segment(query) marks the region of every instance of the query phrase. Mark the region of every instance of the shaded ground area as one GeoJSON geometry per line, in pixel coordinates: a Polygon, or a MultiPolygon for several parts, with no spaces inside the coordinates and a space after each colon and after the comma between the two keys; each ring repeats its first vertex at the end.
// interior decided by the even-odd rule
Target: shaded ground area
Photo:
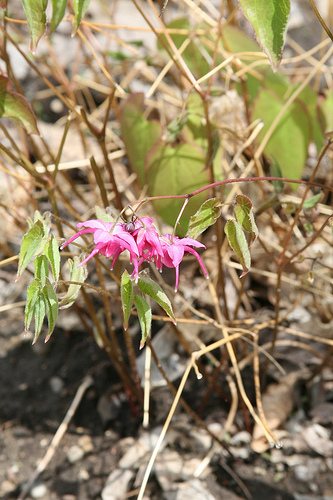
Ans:
{"type": "MultiPolygon", "coordinates": [[[[101,498],[105,499],[120,498],[136,498],[146,466],[172,402],[170,390],[162,386],[152,391],[151,420],[150,431],[142,430],[142,415],[134,415],[117,377],[106,356],[84,332],[57,330],[48,345],[41,342],[32,347],[30,339],[16,333],[22,330],[21,319],[15,311],[2,315],[0,346],[1,357],[0,370],[0,420],[2,428],[0,438],[0,496],[7,499],[17,498],[23,485],[28,481],[43,456],[66,413],[81,382],[88,373],[93,377],[93,384],[86,392],[73,418],[50,463],[35,484],[28,498],[79,500],[101,498]]],[[[187,498],[191,494],[199,498],[246,498],[247,493],[256,499],[285,499],[328,498],[333,497],[332,473],[333,469],[333,451],[329,445],[329,434],[333,431],[328,415],[320,420],[306,413],[302,404],[287,422],[283,450],[274,449],[260,454],[252,452],[249,445],[251,438],[244,428],[242,412],[237,416],[226,449],[213,444],[209,436],[181,409],[177,411],[167,435],[147,489],[146,498],[157,499],[187,498]],[[318,420],[325,424],[327,449],[312,449],[304,440],[296,445],[295,436],[313,427],[318,420]],[[209,452],[212,458],[199,478],[194,478],[195,472],[209,452]]],[[[214,433],[219,434],[227,416],[229,404],[215,395],[208,402],[200,416],[214,433]]],[[[206,383],[200,384],[194,376],[189,379],[184,394],[186,401],[196,409],[207,391],[206,383]]],[[[309,395],[303,386],[302,395],[304,401],[308,401],[309,395]]],[[[219,382],[222,390],[226,389],[221,375],[219,382]]]]}

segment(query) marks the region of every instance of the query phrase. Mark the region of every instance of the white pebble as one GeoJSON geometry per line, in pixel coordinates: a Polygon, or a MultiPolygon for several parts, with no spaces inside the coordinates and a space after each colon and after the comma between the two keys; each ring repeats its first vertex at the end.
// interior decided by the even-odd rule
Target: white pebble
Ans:
{"type": "Polygon", "coordinates": [[[67,458],[69,462],[73,464],[77,462],[83,458],[84,456],[84,450],[78,446],[76,445],[74,445],[70,447],[67,453],[67,458]]]}
{"type": "Polygon", "coordinates": [[[35,484],[37,485],[33,486],[30,492],[31,497],[34,499],[38,499],[42,498],[46,495],[47,491],[47,486],[46,488],[45,484],[39,483],[41,484],[35,484]]]}

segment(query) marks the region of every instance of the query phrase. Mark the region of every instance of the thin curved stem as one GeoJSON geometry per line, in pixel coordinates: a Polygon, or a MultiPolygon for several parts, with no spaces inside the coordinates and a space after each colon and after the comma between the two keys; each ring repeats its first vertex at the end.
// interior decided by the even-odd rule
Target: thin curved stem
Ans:
{"type": "Polygon", "coordinates": [[[325,22],[318,10],[313,0],[309,0],[309,2],[315,14],[323,28],[331,40],[333,41],[333,34],[328,27],[325,22]]]}
{"type": "MultiPolygon", "coordinates": [[[[333,192],[333,187],[326,186],[322,184],[310,181],[290,179],[291,178],[264,176],[258,177],[252,177],[242,178],[226,179],[222,181],[218,181],[211,184],[205,186],[193,192],[181,195],[171,195],[155,196],[147,197],[139,201],[139,207],[146,202],[151,201],[167,199],[181,199],[190,198],[215,187],[229,184],[247,182],[279,181],[287,183],[300,184],[315,187],[333,192]]],[[[134,201],[136,202],[132,202],[127,206],[131,206],[138,203],[138,201],[134,201]]]]}

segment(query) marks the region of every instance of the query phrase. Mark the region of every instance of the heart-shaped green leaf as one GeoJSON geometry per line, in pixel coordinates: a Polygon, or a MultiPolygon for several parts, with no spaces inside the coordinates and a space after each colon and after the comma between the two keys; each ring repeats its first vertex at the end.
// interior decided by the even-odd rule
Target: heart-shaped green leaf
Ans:
{"type": "Polygon", "coordinates": [[[55,292],[52,284],[48,278],[46,278],[46,284],[43,286],[42,291],[45,301],[47,318],[48,320],[48,332],[46,337],[45,342],[47,342],[51,336],[55,327],[59,308],[57,296],[55,292]]]}
{"type": "Polygon", "coordinates": [[[45,255],[41,255],[36,258],[34,262],[35,272],[35,278],[38,278],[43,286],[46,284],[46,277],[48,277],[49,271],[48,260],[46,256],[45,255]]]}
{"type": "Polygon", "coordinates": [[[73,31],[73,35],[75,34],[81,22],[81,21],[85,14],[88,8],[90,1],[91,0],[73,0],[73,5],[75,17],[74,27],[73,31]]]}
{"type": "Polygon", "coordinates": [[[287,28],[290,12],[290,0],[239,0],[240,5],[245,15],[251,23],[254,29],[257,39],[263,50],[269,58],[273,70],[276,70],[281,60],[283,48],[285,43],[287,28]]]}
{"type": "Polygon", "coordinates": [[[46,16],[45,11],[47,6],[48,0],[22,0],[22,4],[25,12],[28,23],[31,39],[31,51],[35,52],[38,43],[41,37],[44,33],[46,25],[46,16]]]}
{"type": "MultiPolygon", "coordinates": [[[[267,143],[265,147],[264,151],[269,157],[278,162],[281,168],[283,176],[295,179],[300,179],[303,171],[308,154],[308,148],[311,137],[311,132],[309,119],[309,115],[304,107],[304,105],[298,102],[293,102],[285,111],[267,143]]],[[[264,126],[258,137],[260,141],[265,135],[276,117],[283,108],[284,102],[274,94],[266,90],[262,90],[255,101],[252,120],[260,119],[264,121],[264,126]]]]}
{"type": "Polygon", "coordinates": [[[29,103],[22,95],[12,91],[9,79],[3,76],[0,76],[0,118],[10,118],[26,129],[29,134],[32,133],[39,134],[35,115],[29,103]]]}
{"type": "Polygon", "coordinates": [[[46,244],[44,248],[44,253],[50,263],[52,271],[54,278],[55,281],[58,281],[59,277],[60,269],[60,256],[58,244],[53,234],[50,239],[46,244]]]}
{"type": "Polygon", "coordinates": [[[126,269],[122,274],[121,281],[121,298],[123,314],[123,321],[124,319],[123,326],[126,331],[128,327],[128,321],[131,313],[133,302],[133,283],[129,274],[126,269]]]}
{"type": "MultiPolygon", "coordinates": [[[[190,193],[210,183],[209,171],[205,167],[205,155],[202,149],[194,144],[184,143],[173,146],[167,145],[163,141],[159,141],[151,150],[147,156],[145,173],[149,196],[176,195],[190,193]]],[[[153,202],[156,211],[169,225],[174,225],[180,210],[183,204],[183,200],[171,199],[165,200],[157,200],[153,202]]],[[[181,227],[185,233],[191,214],[195,213],[207,197],[207,193],[203,192],[196,196],[191,198],[180,220],[181,227]]]]}
{"type": "Polygon", "coordinates": [[[137,310],[141,331],[140,350],[144,347],[146,340],[151,328],[152,316],[151,309],[148,303],[145,298],[138,294],[134,295],[134,302],[137,310]]]}
{"type": "Polygon", "coordinates": [[[186,236],[196,239],[199,235],[216,222],[221,213],[221,198],[211,198],[203,203],[199,209],[190,219],[188,230],[186,236]]]}
{"type": "Polygon", "coordinates": [[[253,212],[253,206],[251,200],[247,196],[243,195],[237,195],[235,199],[235,204],[234,209],[236,218],[238,222],[242,227],[242,228],[251,233],[254,239],[258,237],[258,229],[255,222],[253,212]]]}
{"type": "Polygon", "coordinates": [[[58,26],[62,20],[64,16],[67,4],[67,0],[52,0],[52,10],[51,29],[52,33],[58,26]]]}
{"type": "Polygon", "coordinates": [[[176,320],[173,312],[171,303],[169,299],[161,287],[157,283],[147,276],[142,273],[140,273],[138,281],[138,285],[141,291],[145,294],[149,296],[159,304],[173,321],[176,325],[176,320]]]}
{"type": "MultiPolygon", "coordinates": [[[[68,262],[70,270],[70,278],[69,280],[74,282],[83,283],[87,276],[87,266],[79,266],[80,262],[80,258],[77,256],[75,256],[73,261],[70,259],[68,259],[68,262]]],[[[63,297],[59,303],[60,308],[63,309],[70,307],[75,301],[80,291],[81,285],[70,284],[66,293],[63,297]]]]}
{"type": "MultiPolygon", "coordinates": [[[[210,69],[210,57],[206,55],[207,53],[207,48],[201,41],[200,37],[189,37],[189,34],[192,29],[189,19],[185,18],[179,18],[168,23],[166,27],[171,30],[188,30],[188,33],[171,33],[170,36],[178,50],[185,41],[190,41],[182,54],[182,58],[190,70],[196,78],[199,78],[207,73],[210,69]]],[[[169,46],[169,42],[163,34],[157,45],[159,50],[170,60],[170,56],[165,49],[163,45],[169,46]]]]}
{"type": "Polygon", "coordinates": [[[229,219],[225,226],[225,233],[228,239],[230,245],[237,255],[240,262],[243,268],[243,272],[241,277],[248,273],[251,265],[251,259],[248,244],[245,236],[241,226],[235,220],[229,219]]]}
{"type": "Polygon", "coordinates": [[[35,254],[39,246],[43,239],[44,233],[43,223],[39,219],[29,230],[23,237],[20,251],[17,278],[18,279],[31,260],[35,254]]]}
{"type": "Polygon", "coordinates": [[[44,297],[42,291],[42,284],[40,279],[35,278],[28,287],[27,292],[27,300],[25,308],[25,333],[29,329],[33,316],[35,319],[35,331],[33,343],[36,342],[40,334],[44,319],[45,315],[45,302],[44,297]]]}
{"type": "Polygon", "coordinates": [[[145,167],[145,159],[149,151],[162,135],[162,126],[156,121],[148,121],[143,114],[144,94],[133,94],[128,99],[122,109],[121,116],[121,132],[128,156],[131,167],[138,177],[139,182],[143,186],[145,183],[144,171],[145,167]]]}

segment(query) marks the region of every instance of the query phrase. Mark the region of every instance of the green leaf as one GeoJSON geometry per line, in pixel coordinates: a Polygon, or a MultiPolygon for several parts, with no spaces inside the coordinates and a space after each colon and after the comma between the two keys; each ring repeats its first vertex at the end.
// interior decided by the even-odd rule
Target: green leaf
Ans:
{"type": "Polygon", "coordinates": [[[46,244],[44,248],[44,253],[50,263],[52,271],[54,278],[55,281],[58,281],[59,277],[60,269],[60,254],[58,244],[53,234],[51,238],[46,244]]]}
{"type": "MultiPolygon", "coordinates": [[[[273,177],[283,177],[282,173],[281,168],[278,162],[273,158],[272,164],[270,166],[270,175],[273,177]]],[[[283,190],[284,186],[284,182],[280,181],[272,181],[273,186],[276,194],[280,194],[283,190]]]]}
{"type": "MultiPolygon", "coordinates": [[[[190,70],[196,78],[199,78],[207,73],[211,69],[209,60],[210,56],[205,45],[201,41],[200,37],[190,37],[190,42],[182,53],[182,58],[190,70]]],[[[188,34],[186,33],[177,34],[171,33],[170,36],[178,50],[184,42],[189,39],[190,33],[192,30],[191,22],[186,18],[180,18],[172,21],[166,25],[166,29],[171,29],[188,30],[188,34]]],[[[157,47],[167,59],[170,59],[170,55],[165,50],[161,42],[162,40],[167,47],[169,43],[163,34],[161,36],[161,41],[158,41],[157,47]]]]}
{"type": "Polygon", "coordinates": [[[325,118],[325,132],[332,132],[333,128],[333,90],[329,89],[331,90],[326,90],[325,95],[325,99],[321,100],[320,107],[321,111],[325,118]]]}
{"type": "Polygon", "coordinates": [[[133,302],[133,283],[129,274],[126,269],[122,274],[121,281],[121,296],[123,315],[124,322],[123,326],[126,331],[128,327],[128,321],[131,313],[133,302]]]}
{"type": "Polygon", "coordinates": [[[164,310],[169,317],[173,320],[174,324],[176,324],[176,320],[173,312],[171,303],[169,299],[161,287],[155,282],[150,278],[140,273],[138,281],[138,285],[141,291],[145,294],[149,296],[159,304],[164,310]]]}
{"type": "Polygon", "coordinates": [[[125,60],[130,59],[130,56],[127,55],[122,52],[118,51],[111,51],[109,50],[105,52],[105,54],[112,58],[116,60],[121,61],[125,60]]]}
{"type": "Polygon", "coordinates": [[[25,310],[25,333],[29,329],[31,322],[32,318],[35,317],[35,333],[33,342],[34,344],[37,340],[41,331],[42,326],[45,315],[45,303],[44,298],[42,292],[42,284],[40,279],[35,278],[31,283],[27,289],[27,300],[25,310]]]}
{"type": "Polygon", "coordinates": [[[306,210],[314,208],[319,202],[322,199],[323,195],[321,192],[304,201],[303,206],[303,210],[306,210]]]}
{"type": "Polygon", "coordinates": [[[52,335],[56,322],[59,308],[57,296],[55,292],[52,284],[48,278],[46,278],[46,284],[43,286],[42,291],[45,301],[47,318],[48,320],[48,332],[45,341],[46,343],[52,335]]]}
{"type": "Polygon", "coordinates": [[[44,235],[44,231],[43,224],[39,219],[23,237],[21,247],[19,258],[18,271],[16,280],[18,280],[22,273],[36,253],[36,252],[42,241],[44,235]]]}
{"type": "Polygon", "coordinates": [[[207,133],[205,121],[205,112],[203,102],[200,96],[192,93],[188,96],[186,112],[187,112],[187,120],[184,126],[183,130],[183,134],[187,142],[194,142],[205,150],[207,149],[208,144],[207,137],[207,133]]]}
{"type": "MultiPolygon", "coordinates": [[[[183,143],[173,146],[168,145],[159,140],[151,150],[147,156],[145,174],[148,187],[149,196],[176,195],[190,193],[210,183],[209,169],[205,169],[206,161],[204,151],[200,148],[193,144],[187,143],[183,143]]],[[[165,199],[152,202],[156,211],[163,219],[166,222],[172,226],[175,222],[183,204],[183,200],[165,199]]],[[[191,214],[196,212],[207,197],[207,193],[203,192],[198,195],[191,198],[180,220],[180,224],[185,233],[191,214]]]]}
{"type": "Polygon", "coordinates": [[[52,0],[52,11],[51,28],[51,32],[55,31],[58,26],[62,20],[64,16],[67,4],[67,0],[52,0]]]}
{"type": "MultiPolygon", "coordinates": [[[[311,136],[309,116],[306,110],[302,104],[298,102],[293,102],[284,113],[272,134],[264,150],[267,156],[278,162],[281,168],[283,176],[295,179],[300,179],[303,171],[308,154],[308,148],[311,136]]],[[[281,110],[284,104],[282,100],[267,90],[262,90],[255,101],[253,111],[252,120],[260,119],[264,121],[264,126],[258,137],[259,141],[262,140],[274,120],[281,110]]]]}
{"type": "Polygon", "coordinates": [[[25,12],[28,23],[30,33],[31,37],[31,48],[32,52],[35,52],[38,43],[41,37],[44,33],[46,25],[46,16],[45,11],[47,6],[48,0],[22,0],[22,4],[25,12]]]}
{"type": "Polygon", "coordinates": [[[285,42],[288,21],[290,13],[290,0],[239,0],[240,5],[245,15],[251,23],[254,29],[257,39],[263,50],[269,58],[273,70],[276,70],[281,60],[283,49],[285,42]]]}
{"type": "Polygon", "coordinates": [[[203,203],[199,209],[190,219],[188,230],[186,236],[196,239],[199,235],[216,222],[216,220],[220,217],[221,211],[221,198],[212,198],[207,200],[203,203]]]}
{"type": "Polygon", "coordinates": [[[112,214],[107,212],[103,209],[98,206],[95,206],[95,214],[97,219],[107,223],[112,222],[114,222],[117,217],[116,214],[112,214]]]}
{"type": "MultiPolygon", "coordinates": [[[[231,24],[226,24],[223,29],[223,38],[221,42],[224,48],[242,58],[242,52],[260,52],[260,49],[254,39],[244,32],[245,31],[231,24]]],[[[267,67],[265,63],[262,67],[267,67]]],[[[215,33],[210,36],[214,37],[215,33]]]]}
{"type": "Polygon", "coordinates": [[[43,213],[43,216],[37,209],[36,211],[35,209],[33,221],[29,216],[27,219],[29,227],[30,228],[31,227],[39,220],[43,223],[45,236],[48,236],[49,230],[49,228],[51,224],[50,212],[46,211],[48,212],[43,213]]]}
{"type": "Polygon", "coordinates": [[[41,255],[36,258],[34,262],[35,272],[35,278],[38,278],[43,286],[46,284],[46,277],[48,277],[49,270],[47,257],[43,255],[41,255]]]}
{"type": "Polygon", "coordinates": [[[74,36],[76,32],[81,22],[81,21],[85,14],[88,8],[90,1],[91,0],[73,0],[73,5],[75,17],[74,29],[73,30],[73,34],[74,36]]]}
{"type": "MultiPolygon", "coordinates": [[[[86,265],[78,267],[80,263],[80,258],[75,255],[74,260],[68,259],[68,262],[70,270],[70,276],[69,280],[74,282],[83,283],[87,276],[87,269],[86,265]]],[[[80,291],[81,285],[70,284],[66,293],[62,298],[59,304],[60,308],[63,309],[70,307],[75,301],[80,291]]]]}
{"type": "Polygon", "coordinates": [[[248,273],[251,265],[251,259],[247,241],[241,226],[234,220],[230,219],[227,222],[225,226],[225,233],[228,239],[230,245],[237,255],[240,262],[243,268],[243,272],[241,277],[248,273]]]}
{"type": "Polygon", "coordinates": [[[325,115],[323,111],[319,105],[319,98],[318,94],[314,89],[307,85],[303,90],[298,96],[297,100],[302,102],[308,113],[310,121],[311,128],[310,129],[312,142],[313,141],[317,147],[317,151],[321,151],[324,144],[325,138],[324,134],[325,130],[325,115]]]}
{"type": "Polygon", "coordinates": [[[168,134],[167,141],[168,143],[172,143],[176,141],[183,129],[186,124],[188,117],[187,113],[181,113],[181,114],[171,121],[167,126],[167,130],[168,134]]]}
{"type": "Polygon", "coordinates": [[[237,195],[235,199],[235,204],[234,209],[236,218],[238,222],[242,227],[245,230],[251,233],[254,239],[258,237],[258,229],[255,222],[253,211],[253,205],[251,201],[247,196],[243,195],[237,195]]]}
{"type": "Polygon", "coordinates": [[[148,152],[151,148],[158,140],[162,134],[162,126],[156,121],[147,121],[143,114],[144,94],[133,94],[128,99],[123,106],[121,114],[121,130],[122,138],[124,142],[131,167],[136,174],[141,185],[145,184],[144,170],[145,168],[145,160],[148,152]]]}
{"type": "Polygon", "coordinates": [[[134,297],[134,302],[138,313],[138,317],[141,329],[140,350],[144,347],[147,337],[150,331],[151,327],[152,316],[151,309],[147,301],[140,295],[136,294],[134,297]]]}
{"type": "Polygon", "coordinates": [[[35,115],[29,103],[22,95],[12,91],[10,80],[4,76],[0,76],[0,118],[9,118],[13,120],[23,127],[30,134],[32,133],[39,134],[35,115]]]}

